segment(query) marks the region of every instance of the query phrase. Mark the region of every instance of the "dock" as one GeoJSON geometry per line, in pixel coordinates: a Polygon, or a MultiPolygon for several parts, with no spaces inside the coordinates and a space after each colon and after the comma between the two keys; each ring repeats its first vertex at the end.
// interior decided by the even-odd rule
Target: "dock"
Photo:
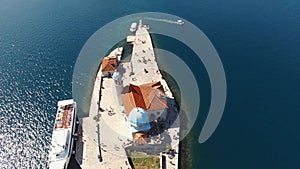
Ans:
{"type": "Polygon", "coordinates": [[[82,157],[76,157],[77,160],[82,169],[89,169],[93,168],[106,169],[112,168],[110,169],[120,168],[127,169],[131,168],[130,166],[124,149],[122,149],[123,142],[120,141],[121,137],[116,131],[122,132],[122,126],[126,122],[118,124],[118,120],[123,117],[114,114],[113,118],[107,114],[100,112],[98,104],[103,105],[103,106],[113,101],[111,96],[111,92],[110,83],[112,83],[111,79],[103,81],[101,71],[99,71],[95,80],[94,88],[91,100],[91,104],[90,108],[89,117],[81,119],[82,129],[82,136],[81,140],[82,152],[82,157]],[[99,94],[101,85],[106,90],[101,90],[101,98],[99,94]],[[99,136],[100,140],[97,140],[99,136]],[[105,98],[107,99],[100,99],[105,98]]]}
{"type": "MultiPolygon", "coordinates": [[[[77,147],[81,147],[82,150],[80,154],[76,154],[76,158],[82,169],[98,168],[109,169],[131,169],[127,156],[125,148],[132,144],[133,136],[128,127],[130,127],[124,112],[124,107],[120,105],[120,101],[116,93],[115,82],[113,78],[109,78],[112,74],[108,71],[108,75],[103,74],[103,63],[96,76],[90,106],[89,116],[85,118],[81,119],[82,125],[82,136],[78,142],[77,147]]],[[[138,85],[159,81],[163,87],[165,94],[171,101],[168,102],[169,105],[167,118],[168,126],[166,130],[161,135],[162,141],[168,143],[175,154],[171,159],[167,154],[159,153],[161,161],[161,169],[178,169],[179,140],[180,122],[175,104],[174,98],[167,83],[163,78],[160,72],[157,64],[153,47],[150,35],[148,31],[149,26],[143,25],[141,20],[134,34],[127,37],[127,42],[133,44],[132,56],[130,61],[122,61],[120,55],[120,48],[115,49],[106,58],[111,59],[115,58],[119,63],[116,70],[121,73],[123,86],[127,86],[131,84],[138,85]]]]}

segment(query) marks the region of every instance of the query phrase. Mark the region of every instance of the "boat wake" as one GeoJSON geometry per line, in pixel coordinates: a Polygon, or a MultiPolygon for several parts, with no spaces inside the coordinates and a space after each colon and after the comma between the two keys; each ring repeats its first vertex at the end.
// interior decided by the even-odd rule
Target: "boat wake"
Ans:
{"type": "Polygon", "coordinates": [[[145,17],[142,19],[155,21],[162,22],[172,24],[182,25],[184,22],[181,20],[175,20],[177,21],[167,19],[153,18],[147,17],[145,17]]]}

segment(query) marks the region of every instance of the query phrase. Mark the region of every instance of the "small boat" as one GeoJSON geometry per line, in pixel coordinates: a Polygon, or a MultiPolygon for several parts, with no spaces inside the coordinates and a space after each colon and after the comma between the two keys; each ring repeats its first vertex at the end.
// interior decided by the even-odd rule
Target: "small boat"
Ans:
{"type": "Polygon", "coordinates": [[[135,22],[134,21],[131,25],[130,30],[131,32],[135,32],[137,28],[137,23],[135,22]]]}
{"type": "Polygon", "coordinates": [[[75,133],[76,123],[76,115],[77,111],[76,102],[72,99],[68,100],[63,100],[58,102],[57,107],[57,111],[54,125],[51,143],[51,146],[49,156],[49,168],[52,169],[66,169],[68,166],[72,153],[75,133]]]}
{"type": "Polygon", "coordinates": [[[182,25],[184,24],[184,21],[180,19],[178,21],[177,19],[177,24],[182,25]]]}
{"type": "Polygon", "coordinates": [[[150,30],[150,26],[147,24],[146,24],[142,26],[148,30],[150,30]]]}

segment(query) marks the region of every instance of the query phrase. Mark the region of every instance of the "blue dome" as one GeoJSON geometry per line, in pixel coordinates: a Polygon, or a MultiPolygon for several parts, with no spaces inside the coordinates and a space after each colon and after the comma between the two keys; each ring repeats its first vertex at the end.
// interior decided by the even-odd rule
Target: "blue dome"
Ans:
{"type": "MultiPolygon", "coordinates": [[[[147,113],[144,109],[137,107],[138,108],[133,108],[129,114],[128,119],[131,123],[135,124],[139,123],[143,124],[145,123],[149,123],[149,116],[148,111],[147,113]]],[[[138,124],[137,126],[139,126],[138,124]]]]}
{"type": "Polygon", "coordinates": [[[137,107],[138,108],[133,108],[130,113],[128,117],[128,119],[131,125],[131,130],[132,132],[136,132],[140,131],[149,130],[151,128],[149,122],[149,114],[144,109],[137,107]]]}

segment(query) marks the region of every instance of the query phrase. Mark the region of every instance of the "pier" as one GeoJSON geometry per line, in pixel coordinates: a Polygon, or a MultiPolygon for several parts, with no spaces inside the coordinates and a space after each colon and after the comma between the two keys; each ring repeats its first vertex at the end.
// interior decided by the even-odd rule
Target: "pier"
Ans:
{"type": "MultiPolygon", "coordinates": [[[[88,117],[82,119],[82,136],[81,140],[82,152],[82,156],[76,155],[77,160],[82,169],[89,169],[93,168],[106,169],[112,168],[110,169],[121,168],[126,169],[131,168],[128,161],[125,150],[122,148],[123,142],[120,142],[120,135],[114,131],[122,131],[124,123],[119,124],[118,121],[121,121],[122,117],[115,114],[112,118],[108,113],[104,113],[100,111],[99,104],[103,107],[109,103],[114,101],[111,95],[112,91],[111,87],[112,79],[102,80],[102,75],[101,71],[99,71],[95,80],[94,88],[91,100],[90,112],[88,117]],[[104,88],[101,91],[101,87],[104,88]],[[101,93],[102,96],[98,95],[101,93]]],[[[114,107],[116,106],[110,105],[114,107]]]]}

